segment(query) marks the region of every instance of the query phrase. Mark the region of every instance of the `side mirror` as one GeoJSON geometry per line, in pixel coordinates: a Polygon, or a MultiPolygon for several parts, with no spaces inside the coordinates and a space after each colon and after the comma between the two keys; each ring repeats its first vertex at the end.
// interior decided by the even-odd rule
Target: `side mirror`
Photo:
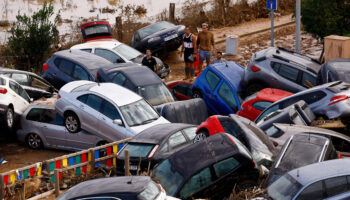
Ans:
{"type": "Polygon", "coordinates": [[[115,124],[120,125],[118,126],[123,126],[123,123],[121,119],[116,119],[112,122],[115,124]]]}
{"type": "Polygon", "coordinates": [[[116,60],[116,63],[125,63],[123,59],[119,58],[116,60]]]}

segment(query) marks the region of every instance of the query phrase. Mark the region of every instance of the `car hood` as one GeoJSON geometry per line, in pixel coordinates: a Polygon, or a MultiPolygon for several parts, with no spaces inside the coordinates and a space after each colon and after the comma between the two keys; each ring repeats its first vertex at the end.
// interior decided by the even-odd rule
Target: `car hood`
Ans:
{"type": "Polygon", "coordinates": [[[155,125],[161,124],[170,123],[170,122],[161,116],[162,117],[160,117],[156,120],[150,123],[143,125],[138,126],[130,127],[135,133],[136,134],[140,133],[142,131],[155,125]]]}

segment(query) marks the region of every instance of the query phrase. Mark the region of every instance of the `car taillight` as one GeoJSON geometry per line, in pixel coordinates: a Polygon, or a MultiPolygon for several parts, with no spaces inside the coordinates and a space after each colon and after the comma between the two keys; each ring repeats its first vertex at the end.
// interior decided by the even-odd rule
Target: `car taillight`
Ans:
{"type": "Polygon", "coordinates": [[[338,158],[341,159],[342,157],[341,153],[338,153],[338,158]]]}
{"type": "Polygon", "coordinates": [[[337,103],[348,99],[349,97],[346,95],[338,95],[340,96],[336,96],[330,99],[330,102],[332,102],[327,105],[330,106],[337,103]]]}
{"type": "Polygon", "coordinates": [[[152,158],[159,147],[159,145],[156,145],[150,153],[148,157],[148,158],[152,158]]]}
{"type": "Polygon", "coordinates": [[[7,89],[5,88],[0,88],[0,94],[6,94],[7,93],[7,89]]]}
{"type": "Polygon", "coordinates": [[[260,71],[260,68],[253,65],[252,64],[251,69],[254,73],[255,72],[260,71]]]}
{"type": "Polygon", "coordinates": [[[58,93],[57,95],[57,99],[60,99],[61,97],[62,96],[58,93]]]}
{"type": "Polygon", "coordinates": [[[49,67],[45,62],[43,65],[43,72],[47,70],[49,67]]]}

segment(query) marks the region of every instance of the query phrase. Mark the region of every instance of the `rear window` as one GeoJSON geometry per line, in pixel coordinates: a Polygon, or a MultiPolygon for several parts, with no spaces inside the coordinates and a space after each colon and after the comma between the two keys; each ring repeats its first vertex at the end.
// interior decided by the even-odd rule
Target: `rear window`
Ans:
{"type": "Polygon", "coordinates": [[[160,191],[159,187],[153,182],[151,182],[146,186],[145,190],[144,190],[138,195],[140,198],[141,199],[157,199],[155,198],[159,195],[160,191]]]}
{"type": "Polygon", "coordinates": [[[288,174],[285,174],[285,175],[278,179],[267,188],[268,193],[271,198],[275,200],[291,200],[295,195],[302,187],[303,186],[288,174]]]}
{"type": "Polygon", "coordinates": [[[97,83],[91,83],[83,85],[82,85],[73,89],[71,92],[78,92],[87,91],[91,89],[89,88],[93,88],[92,87],[97,85],[97,83]]]}
{"type": "Polygon", "coordinates": [[[339,82],[336,82],[327,87],[328,90],[334,93],[338,93],[349,90],[350,86],[350,84],[345,83],[341,81],[337,81],[339,82]]]}
{"type": "Polygon", "coordinates": [[[63,118],[55,111],[50,109],[34,108],[30,110],[26,117],[27,120],[35,121],[39,122],[52,124],[57,125],[63,125],[63,118]]]}
{"type": "Polygon", "coordinates": [[[117,157],[124,158],[125,154],[125,151],[128,150],[129,152],[129,156],[132,157],[141,157],[143,158],[148,156],[148,155],[154,147],[155,146],[154,144],[136,143],[128,143],[123,149],[117,157]]]}

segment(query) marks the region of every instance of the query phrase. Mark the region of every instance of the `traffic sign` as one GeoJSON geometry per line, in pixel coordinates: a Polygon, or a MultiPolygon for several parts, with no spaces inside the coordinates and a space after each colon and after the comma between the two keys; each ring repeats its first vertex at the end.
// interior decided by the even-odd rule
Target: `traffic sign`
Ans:
{"type": "Polygon", "coordinates": [[[277,10],[277,0],[267,0],[267,9],[272,10],[277,10]]]}

